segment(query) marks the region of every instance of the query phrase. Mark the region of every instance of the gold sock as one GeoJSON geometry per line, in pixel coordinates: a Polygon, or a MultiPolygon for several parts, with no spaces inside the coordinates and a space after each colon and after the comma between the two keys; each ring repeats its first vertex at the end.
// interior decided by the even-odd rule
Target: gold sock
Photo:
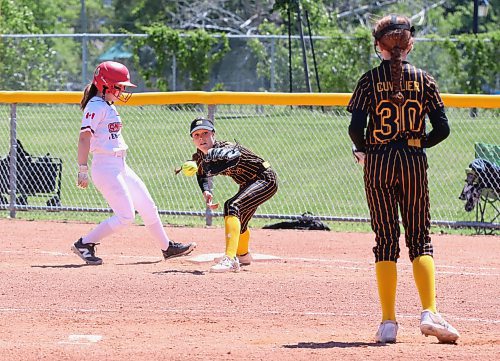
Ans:
{"type": "Polygon", "coordinates": [[[234,216],[227,216],[224,218],[225,224],[226,250],[226,255],[233,259],[236,256],[240,235],[241,224],[238,218],[234,216]]]}
{"type": "Polygon", "coordinates": [[[396,262],[390,261],[383,261],[375,263],[378,290],[382,311],[382,321],[391,320],[396,321],[395,308],[397,281],[397,271],[396,262]]]}
{"type": "Polygon", "coordinates": [[[249,252],[249,245],[250,233],[248,228],[244,233],[240,234],[238,246],[236,254],[239,255],[244,255],[249,252]]]}
{"type": "Polygon", "coordinates": [[[436,307],[435,284],[435,267],[433,257],[429,255],[425,255],[415,258],[412,263],[414,279],[421,300],[422,308],[425,310],[429,310],[435,313],[437,312],[436,307]]]}

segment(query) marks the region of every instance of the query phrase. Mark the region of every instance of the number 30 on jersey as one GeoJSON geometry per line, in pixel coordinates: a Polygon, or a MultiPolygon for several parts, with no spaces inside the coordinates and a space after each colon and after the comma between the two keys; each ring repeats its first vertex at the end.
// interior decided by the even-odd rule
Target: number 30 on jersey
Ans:
{"type": "Polygon", "coordinates": [[[402,105],[395,104],[388,100],[384,100],[379,103],[376,109],[377,118],[374,123],[375,123],[373,134],[377,141],[384,143],[396,137],[397,134],[405,132],[419,133],[422,130],[426,116],[422,116],[422,106],[418,100],[407,99],[402,105]]]}

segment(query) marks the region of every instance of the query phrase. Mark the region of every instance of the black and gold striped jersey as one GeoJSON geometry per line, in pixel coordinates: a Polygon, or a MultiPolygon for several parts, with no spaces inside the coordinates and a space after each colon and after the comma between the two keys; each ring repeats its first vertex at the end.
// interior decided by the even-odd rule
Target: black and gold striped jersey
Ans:
{"type": "Polygon", "coordinates": [[[436,82],[431,75],[407,62],[403,62],[401,89],[404,96],[404,102],[399,105],[391,102],[390,97],[393,90],[391,75],[390,61],[384,60],[379,66],[368,71],[361,77],[347,107],[348,112],[361,111],[370,115],[367,129],[366,140],[367,145],[383,144],[400,139],[423,139],[426,133],[425,120],[426,114],[444,107],[436,82]]]}
{"type": "MultiPolygon", "coordinates": [[[[225,170],[219,174],[231,177],[240,186],[252,181],[261,173],[270,167],[269,163],[248,149],[238,144],[238,145],[225,141],[215,141],[213,148],[233,147],[237,147],[241,154],[239,161],[236,166],[225,170]]],[[[207,190],[206,174],[203,171],[203,167],[199,165],[203,163],[204,154],[198,149],[192,158],[198,165],[198,181],[202,190],[207,190]]]]}

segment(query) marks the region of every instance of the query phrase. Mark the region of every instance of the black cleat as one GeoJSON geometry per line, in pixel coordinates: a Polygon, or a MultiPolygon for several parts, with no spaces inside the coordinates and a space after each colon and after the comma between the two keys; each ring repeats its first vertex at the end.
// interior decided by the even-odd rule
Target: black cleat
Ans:
{"type": "Polygon", "coordinates": [[[196,247],[196,243],[194,242],[187,244],[178,243],[171,241],[170,240],[168,250],[162,250],[163,256],[165,260],[176,257],[187,255],[191,253],[196,247]]]}
{"type": "Polygon", "coordinates": [[[102,259],[95,256],[95,243],[90,243],[86,244],[82,243],[82,238],[81,238],[72,245],[71,250],[89,265],[102,265],[102,259]]]}

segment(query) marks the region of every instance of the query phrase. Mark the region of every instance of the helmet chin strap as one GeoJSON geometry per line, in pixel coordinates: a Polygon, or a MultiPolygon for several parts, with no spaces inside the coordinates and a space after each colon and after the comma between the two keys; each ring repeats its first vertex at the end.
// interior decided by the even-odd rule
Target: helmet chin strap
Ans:
{"type": "Polygon", "coordinates": [[[114,101],[110,101],[106,100],[106,92],[108,88],[105,86],[103,86],[103,89],[101,97],[103,101],[104,101],[111,105],[112,104],[114,104],[114,101]]]}
{"type": "Polygon", "coordinates": [[[105,86],[103,86],[103,88],[101,98],[105,101],[107,87],[105,86]]]}

